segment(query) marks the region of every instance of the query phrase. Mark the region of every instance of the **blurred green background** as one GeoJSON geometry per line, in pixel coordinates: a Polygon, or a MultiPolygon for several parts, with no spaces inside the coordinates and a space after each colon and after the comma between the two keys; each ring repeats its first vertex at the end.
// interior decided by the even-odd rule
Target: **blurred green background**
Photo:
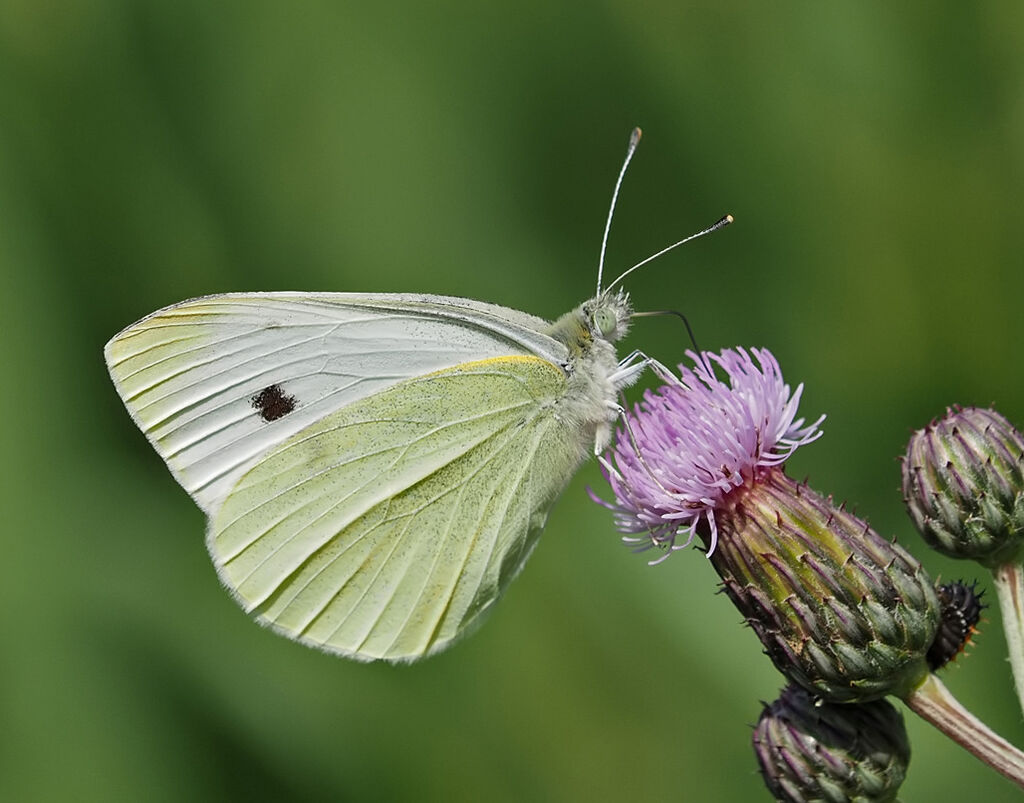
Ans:
{"type": "MultiPolygon", "coordinates": [[[[196,295],[236,290],[413,291],[472,296],[553,318],[592,293],[603,218],[631,126],[646,133],[625,185],[608,252],[612,273],[731,211],[738,224],[644,268],[628,283],[638,307],[685,310],[704,348],[761,344],[775,351],[790,382],[806,382],[804,413],[828,413],[825,437],[792,460],[792,473],[852,504],[883,534],[896,535],[946,580],[974,573],[928,554],[901,509],[898,460],[910,433],[951,404],[990,404],[1024,424],[1024,384],[1020,369],[1024,164],[1024,7],[1020,4],[738,4],[717,2],[311,3],[2,0],[0,12],[0,347],[4,379],[0,689],[0,798],[7,800],[766,800],[749,744],[750,725],[781,682],[696,551],[651,568],[620,545],[609,516],[586,499],[585,486],[601,481],[594,465],[584,468],[554,512],[538,551],[485,627],[449,652],[414,666],[358,665],[290,643],[249,622],[219,585],[203,545],[204,518],[131,423],[104,372],[102,344],[119,329],[156,308],[196,295]]],[[[908,713],[914,756],[903,799],[1016,800],[1014,788],[908,713]]],[[[995,609],[970,656],[944,674],[959,698],[1013,742],[1024,742],[995,609]]],[[[675,363],[688,344],[676,319],[642,319],[626,344],[675,363]]]]}

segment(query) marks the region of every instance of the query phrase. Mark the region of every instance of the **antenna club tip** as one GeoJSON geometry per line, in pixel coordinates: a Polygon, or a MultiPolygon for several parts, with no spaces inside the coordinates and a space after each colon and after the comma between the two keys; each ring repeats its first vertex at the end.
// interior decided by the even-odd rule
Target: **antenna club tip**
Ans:
{"type": "Polygon", "coordinates": [[[726,214],[722,219],[723,225],[728,225],[734,222],[736,220],[732,214],[726,214]]]}
{"type": "Polygon", "coordinates": [[[630,144],[633,148],[638,144],[642,136],[642,129],[638,126],[633,128],[630,137],[630,144]]]}

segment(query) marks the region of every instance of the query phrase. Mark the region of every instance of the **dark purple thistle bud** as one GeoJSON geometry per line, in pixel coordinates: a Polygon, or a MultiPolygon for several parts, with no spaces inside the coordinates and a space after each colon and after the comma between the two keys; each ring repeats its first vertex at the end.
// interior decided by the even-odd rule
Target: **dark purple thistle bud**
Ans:
{"type": "Polygon", "coordinates": [[[615,512],[617,524],[641,548],[678,549],[700,536],[730,598],[756,632],[777,668],[792,680],[831,702],[865,702],[891,694],[902,695],[920,683],[929,672],[925,656],[939,623],[939,606],[932,580],[913,557],[869,528],[864,522],[784,474],[781,465],[794,449],[817,438],[819,421],[807,426],[795,417],[802,386],[791,394],[772,355],[764,350],[728,350],[719,355],[690,353],[695,368],[681,367],[678,379],[661,367],[658,373],[667,383],[628,414],[609,458],[602,462],[617,501],[605,504],[615,512]],[[716,377],[715,365],[727,375],[728,382],[716,377]]]}
{"type": "Polygon", "coordinates": [[[928,666],[934,671],[955,660],[971,641],[981,617],[982,610],[987,606],[981,600],[984,592],[977,592],[976,583],[967,584],[961,580],[953,583],[941,585],[936,589],[941,608],[941,622],[933,642],[927,653],[928,666]]]}
{"type": "Polygon", "coordinates": [[[996,411],[978,408],[949,409],[945,417],[916,432],[911,438],[902,467],[904,499],[914,524],[931,547],[951,557],[974,560],[988,567],[994,567],[1016,559],[1024,539],[1024,436],[996,411]]]}
{"type": "Polygon", "coordinates": [[[798,803],[843,803],[847,801],[881,802],[894,800],[905,777],[910,758],[910,748],[902,717],[895,707],[883,700],[858,705],[821,703],[805,690],[794,685],[783,690],[778,700],[765,708],[754,731],[753,744],[765,784],[777,800],[798,803]]]}

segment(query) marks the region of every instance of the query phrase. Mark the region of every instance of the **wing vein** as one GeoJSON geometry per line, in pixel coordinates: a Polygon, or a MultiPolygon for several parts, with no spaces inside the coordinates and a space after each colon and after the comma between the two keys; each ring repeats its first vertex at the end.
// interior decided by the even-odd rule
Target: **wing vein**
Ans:
{"type": "MultiPolygon", "coordinates": [[[[467,539],[461,562],[457,571],[453,572],[451,582],[443,595],[445,603],[440,609],[426,642],[424,649],[434,642],[439,627],[454,598],[456,590],[466,565],[476,546],[482,533],[482,518],[478,517],[471,537],[467,539]]],[[[442,551],[438,550],[430,570],[421,588],[420,594],[415,604],[410,607],[402,626],[396,633],[388,649],[390,651],[407,626],[436,572],[442,551]]],[[[511,446],[511,438],[506,438],[503,443],[497,445],[491,453],[460,487],[465,488],[511,446]]],[[[489,554],[493,554],[493,547],[500,535],[501,527],[518,484],[514,483],[508,489],[509,495],[502,518],[497,525],[489,554]]],[[[507,476],[507,472],[498,472],[491,489],[507,476]]],[[[480,507],[481,517],[487,509],[487,502],[480,507]]],[[[450,534],[454,511],[445,535],[450,534]]],[[[492,498],[492,494],[483,494],[488,500],[492,498]]],[[[475,598],[475,592],[469,599],[475,598]]],[[[485,564],[489,564],[489,556],[485,564]]]]}
{"type": "MultiPolygon", "coordinates": [[[[539,447],[542,436],[546,432],[546,428],[538,426],[529,453],[529,458],[521,461],[522,468],[516,480],[511,486],[502,515],[501,524],[505,521],[512,503],[527,471],[531,465],[539,447]]],[[[437,636],[437,632],[449,610],[451,602],[454,598],[454,589],[462,575],[471,550],[467,550],[465,558],[458,572],[454,574],[454,581],[448,597],[448,603],[440,613],[434,625],[429,643],[433,643],[437,636]]],[[[487,574],[486,568],[490,566],[494,556],[494,551],[501,533],[500,524],[493,538],[490,543],[486,559],[483,563],[484,570],[479,573],[476,587],[467,599],[473,600],[477,598],[483,581],[487,574]]],[[[532,511],[532,506],[527,499],[527,512],[532,511]]],[[[522,535],[524,539],[528,537],[528,531],[522,535]]]]}

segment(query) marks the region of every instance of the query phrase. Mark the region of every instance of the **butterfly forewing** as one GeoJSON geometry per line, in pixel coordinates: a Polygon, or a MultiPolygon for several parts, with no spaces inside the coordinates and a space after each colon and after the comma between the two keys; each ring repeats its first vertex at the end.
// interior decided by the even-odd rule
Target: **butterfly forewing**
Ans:
{"type": "Polygon", "coordinates": [[[537,355],[560,365],[567,358],[565,346],[543,333],[547,325],[539,318],[487,304],[438,296],[272,293],[268,294],[229,294],[195,299],[159,311],[124,330],[107,344],[106,357],[112,379],[130,412],[180,482],[206,512],[213,513],[241,476],[280,444],[343,407],[403,380],[472,360],[513,355],[537,355]]]}
{"type": "Polygon", "coordinates": [[[242,476],[211,520],[208,544],[223,581],[238,595],[243,606],[284,634],[332,651],[363,658],[413,659],[443,647],[463,632],[500,594],[527,557],[551,505],[586,454],[587,442],[557,420],[556,408],[566,389],[566,376],[558,366],[537,357],[509,356],[468,363],[401,383],[337,410],[280,445],[242,476]]]}

